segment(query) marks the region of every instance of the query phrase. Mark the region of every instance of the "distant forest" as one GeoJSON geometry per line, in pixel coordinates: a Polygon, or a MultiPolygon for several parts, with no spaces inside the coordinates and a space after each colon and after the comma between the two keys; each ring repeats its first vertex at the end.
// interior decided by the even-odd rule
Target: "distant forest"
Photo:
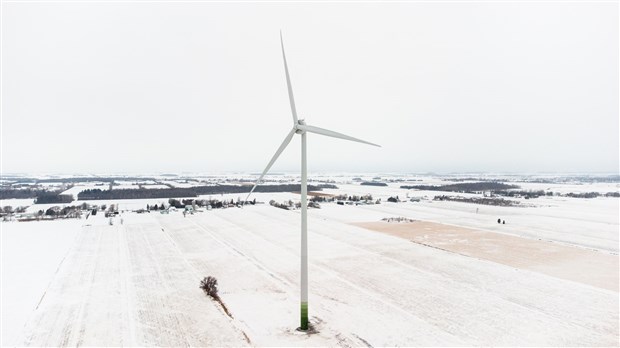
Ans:
{"type": "MultiPolygon", "coordinates": [[[[194,197],[201,195],[209,195],[231,193],[249,193],[251,186],[226,185],[219,185],[215,186],[199,186],[184,188],[146,189],[116,189],[110,190],[92,189],[84,190],[78,194],[78,200],[93,200],[116,199],[137,199],[160,198],[171,198],[194,197]]],[[[263,185],[257,186],[254,192],[299,192],[301,188],[299,184],[289,184],[287,185],[263,185]]],[[[308,185],[308,191],[320,191],[324,188],[337,188],[335,185],[325,184],[323,185],[308,185]]]]}
{"type": "Polygon", "coordinates": [[[0,199],[28,199],[35,198],[35,204],[67,203],[73,202],[73,195],[62,195],[61,192],[63,191],[50,191],[42,189],[2,189],[0,192],[0,199]]]}
{"type": "Polygon", "coordinates": [[[58,178],[47,178],[43,179],[23,177],[24,178],[15,178],[15,183],[32,183],[30,182],[39,183],[69,183],[92,182],[103,182],[126,181],[145,181],[150,180],[155,181],[160,180],[156,178],[144,177],[133,177],[127,176],[129,177],[80,177],[58,178]]]}
{"type": "MultiPolygon", "coordinates": [[[[477,182],[473,183],[462,183],[446,185],[423,185],[401,186],[402,189],[414,189],[432,191],[459,192],[474,193],[484,191],[490,191],[495,195],[509,197],[522,197],[526,199],[537,198],[543,196],[562,196],[574,198],[586,198],[609,197],[620,197],[620,192],[614,192],[601,193],[597,192],[569,193],[562,194],[562,193],[540,190],[515,190],[521,187],[516,185],[512,185],[496,182],[477,182]]],[[[445,198],[442,200],[454,200],[453,197],[445,196],[437,196],[445,198]]],[[[489,204],[481,202],[480,204],[489,204]]]]}
{"type": "Polygon", "coordinates": [[[594,176],[583,175],[585,176],[569,176],[565,177],[543,178],[537,178],[526,180],[525,181],[532,183],[570,183],[574,182],[589,183],[620,183],[620,175],[594,176]]]}
{"type": "Polygon", "coordinates": [[[0,192],[0,199],[22,199],[35,198],[39,193],[45,192],[44,190],[36,189],[2,189],[0,192]]]}
{"type": "Polygon", "coordinates": [[[476,182],[474,183],[463,183],[444,185],[404,185],[399,188],[406,189],[412,189],[432,191],[462,192],[471,193],[483,191],[498,191],[510,189],[516,189],[520,186],[506,184],[498,182],[476,182]]]}
{"type": "Polygon", "coordinates": [[[470,203],[487,205],[500,206],[519,206],[521,202],[511,200],[507,200],[502,198],[483,198],[477,197],[469,198],[465,197],[455,196],[439,195],[441,196],[435,196],[434,199],[436,201],[452,201],[466,203],[470,203]]]}
{"type": "Polygon", "coordinates": [[[385,183],[381,182],[363,182],[359,185],[374,186],[389,186],[385,183]]]}
{"type": "Polygon", "coordinates": [[[73,195],[67,194],[61,194],[58,192],[46,192],[38,194],[35,200],[35,204],[42,204],[65,203],[71,203],[73,200],[73,195]]]}

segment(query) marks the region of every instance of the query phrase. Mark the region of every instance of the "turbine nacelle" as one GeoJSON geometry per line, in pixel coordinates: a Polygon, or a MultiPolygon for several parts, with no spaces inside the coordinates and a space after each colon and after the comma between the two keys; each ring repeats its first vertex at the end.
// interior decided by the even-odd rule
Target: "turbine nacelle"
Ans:
{"type": "Polygon", "coordinates": [[[296,134],[301,134],[305,132],[304,130],[299,127],[301,126],[305,126],[306,124],[305,120],[303,119],[301,119],[296,122],[298,123],[294,125],[294,128],[296,132],[296,134]]]}

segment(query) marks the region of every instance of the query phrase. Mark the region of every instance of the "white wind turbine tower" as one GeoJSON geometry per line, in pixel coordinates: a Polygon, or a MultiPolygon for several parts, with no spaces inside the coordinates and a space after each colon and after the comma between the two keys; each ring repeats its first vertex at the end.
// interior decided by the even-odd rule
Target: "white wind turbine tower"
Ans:
{"type": "Polygon", "coordinates": [[[282,33],[280,33],[281,44],[288,92],[293,121],[293,126],[292,128],[256,182],[246,199],[246,202],[251,194],[290,142],[295,134],[301,134],[301,321],[300,330],[308,330],[308,265],[307,242],[307,168],[306,145],[306,136],[308,132],[362,143],[380,147],[379,145],[336,132],[306,124],[304,120],[299,120],[297,115],[291,83],[283,44],[282,33]]]}

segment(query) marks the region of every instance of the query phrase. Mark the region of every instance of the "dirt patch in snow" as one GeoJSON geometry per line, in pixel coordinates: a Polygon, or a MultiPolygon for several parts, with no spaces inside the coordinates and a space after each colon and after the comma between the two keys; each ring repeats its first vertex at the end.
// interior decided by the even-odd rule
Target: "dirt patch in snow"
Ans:
{"type": "Polygon", "coordinates": [[[578,282],[613,291],[619,292],[619,256],[603,252],[564,245],[546,241],[523,238],[515,236],[431,222],[417,221],[405,223],[369,222],[352,223],[353,225],[403,238],[419,244],[452,252],[467,256],[499,263],[509,266],[541,273],[555,277],[578,282]]]}

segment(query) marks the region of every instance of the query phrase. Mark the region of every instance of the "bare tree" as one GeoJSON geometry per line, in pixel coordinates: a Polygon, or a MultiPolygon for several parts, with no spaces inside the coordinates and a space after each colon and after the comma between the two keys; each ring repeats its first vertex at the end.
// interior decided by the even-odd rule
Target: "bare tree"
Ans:
{"type": "Polygon", "coordinates": [[[218,290],[217,278],[210,276],[201,279],[200,287],[205,293],[220,304],[227,315],[232,318],[232,316],[228,309],[219,296],[218,290]]]}

